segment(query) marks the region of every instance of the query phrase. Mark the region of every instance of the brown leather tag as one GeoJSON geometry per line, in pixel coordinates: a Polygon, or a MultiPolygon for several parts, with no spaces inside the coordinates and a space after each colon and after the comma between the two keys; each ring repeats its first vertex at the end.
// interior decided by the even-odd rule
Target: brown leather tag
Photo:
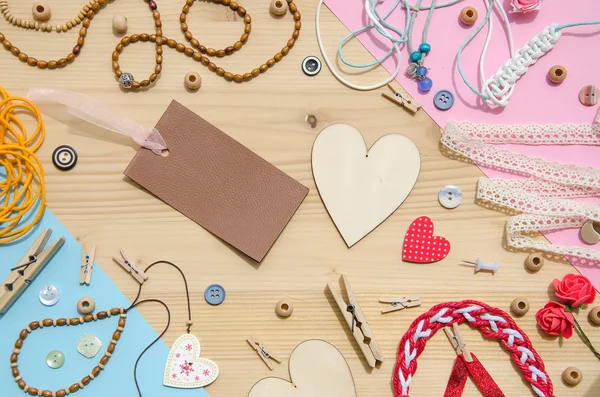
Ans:
{"type": "Polygon", "coordinates": [[[170,150],[167,157],[156,155],[149,150],[140,149],[127,168],[124,174],[172,207],[220,238],[258,262],[263,259],[308,193],[308,189],[244,146],[174,100],[156,125],[170,150]]]}

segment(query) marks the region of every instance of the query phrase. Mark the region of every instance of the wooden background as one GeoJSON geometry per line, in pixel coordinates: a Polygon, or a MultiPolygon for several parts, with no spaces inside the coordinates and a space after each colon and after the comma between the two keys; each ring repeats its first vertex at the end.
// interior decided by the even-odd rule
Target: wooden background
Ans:
{"type": "MultiPolygon", "coordinates": [[[[140,0],[120,0],[108,4],[92,22],[85,47],[75,63],[62,70],[38,70],[24,65],[3,49],[0,53],[0,83],[14,95],[24,95],[28,87],[55,86],[90,94],[149,127],[155,123],[173,98],[185,105],[311,189],[309,195],[262,264],[254,263],[128,180],[121,174],[137,150],[127,139],[72,119],[57,107],[44,105],[47,139],[39,153],[45,165],[49,207],[81,242],[97,244],[97,262],[131,300],[137,285],[110,259],[121,248],[146,264],[159,259],[173,260],[185,270],[191,284],[195,334],[202,340],[203,356],[217,361],[222,372],[218,381],[206,389],[212,397],[244,397],[255,382],[268,375],[288,378],[287,358],[295,345],[308,338],[324,338],[340,349],[350,364],[359,397],[392,397],[390,380],[399,341],[414,318],[438,302],[475,298],[506,310],[517,295],[531,300],[531,312],[516,321],[532,340],[554,382],[557,396],[597,396],[600,386],[599,363],[577,336],[563,341],[540,334],[533,315],[552,296],[551,280],[575,270],[566,263],[549,263],[537,274],[529,274],[522,265],[527,253],[510,253],[503,248],[503,228],[507,216],[474,205],[475,183],[482,174],[476,167],[447,159],[438,151],[439,128],[422,110],[414,117],[374,92],[354,92],[336,81],[326,67],[315,77],[304,76],[300,62],[308,55],[320,56],[314,30],[315,1],[297,0],[303,23],[300,39],[287,57],[266,74],[243,85],[226,82],[202,65],[165,47],[164,70],[156,84],[145,92],[121,92],[111,70],[111,53],[120,38],[111,29],[112,16],[119,13],[129,18],[129,34],[154,31],[149,8],[140,0]],[[421,152],[422,170],[414,190],[397,212],[351,250],[347,249],[323,206],[312,178],[310,160],[312,141],[323,127],[334,122],[350,123],[362,131],[369,146],[385,133],[400,133],[412,138],[421,152]],[[328,281],[337,282],[341,273],[347,275],[387,359],[380,369],[369,370],[325,286],[328,281]],[[425,265],[403,263],[400,258],[403,236],[411,221],[422,214],[433,218],[437,232],[452,242],[450,255],[440,263],[425,265]],[[274,352],[287,359],[271,373],[244,341],[251,334],[257,334],[274,352]],[[76,169],[63,173],[51,166],[50,153],[59,144],[70,144],[80,153],[76,169]],[[420,295],[423,306],[383,316],[377,299],[406,295],[420,295]],[[463,205],[449,212],[437,203],[438,190],[446,184],[456,184],[464,191],[463,205]],[[498,274],[480,273],[459,265],[460,259],[473,260],[478,257],[501,263],[498,274]],[[225,286],[228,298],[221,306],[211,307],[203,299],[204,288],[213,282],[225,286]],[[562,371],[571,364],[583,370],[584,380],[577,388],[567,388],[560,379],[562,371]],[[193,69],[203,77],[202,88],[194,94],[183,89],[183,76],[193,69]],[[285,297],[295,304],[293,317],[283,320],[274,315],[275,303],[285,297]],[[314,130],[304,121],[307,114],[317,115],[319,125],[314,130]]],[[[241,52],[216,63],[235,72],[248,72],[273,56],[290,38],[294,26],[289,14],[278,20],[268,14],[269,0],[244,0],[242,4],[252,16],[252,34],[241,52]]],[[[194,5],[187,19],[191,31],[206,46],[221,47],[233,44],[242,33],[243,23],[226,7],[202,1],[194,5]]],[[[442,396],[455,355],[444,334],[438,334],[427,344],[411,389],[413,396],[442,396]]],[[[463,326],[463,336],[508,397],[533,395],[503,349],[495,342],[485,341],[478,332],[463,326]]],[[[74,45],[78,29],[59,34],[19,30],[1,21],[1,30],[13,44],[37,59],[55,59],[65,56],[74,45]]],[[[162,298],[169,304],[175,318],[165,340],[169,344],[183,332],[187,314],[179,277],[173,270],[153,269],[143,295],[162,298]]],[[[154,44],[140,43],[127,47],[120,60],[122,69],[142,80],[154,69],[154,44]]],[[[162,0],[159,4],[165,35],[184,41],[178,22],[183,0],[162,0]]],[[[333,53],[346,28],[327,10],[323,10],[323,31],[328,50],[333,53]]],[[[49,0],[53,23],[74,17],[84,2],[80,0],[49,0]]],[[[141,312],[157,331],[162,329],[165,320],[161,308],[144,307],[141,312]]],[[[14,15],[31,16],[31,1],[9,1],[14,15]]],[[[591,328],[586,311],[579,314],[580,321],[597,346],[600,342],[599,330],[591,328]]],[[[386,74],[378,69],[367,75],[353,75],[356,82],[380,81],[386,74]]],[[[348,50],[355,58],[370,59],[358,44],[348,50]]],[[[468,381],[465,396],[480,396],[474,384],[468,381]]]]}

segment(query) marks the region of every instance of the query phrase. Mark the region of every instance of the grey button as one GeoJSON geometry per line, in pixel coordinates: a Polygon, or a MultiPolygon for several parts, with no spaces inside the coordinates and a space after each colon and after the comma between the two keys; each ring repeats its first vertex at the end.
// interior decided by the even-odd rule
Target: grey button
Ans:
{"type": "Polygon", "coordinates": [[[461,204],[463,196],[461,190],[457,186],[451,185],[447,185],[442,188],[439,193],[438,198],[439,201],[442,206],[448,209],[453,209],[457,207],[461,204]]]}
{"type": "Polygon", "coordinates": [[[80,340],[77,345],[77,349],[79,353],[81,353],[84,357],[89,358],[93,358],[99,351],[101,349],[102,343],[94,334],[86,333],[80,340]]]}
{"type": "Polygon", "coordinates": [[[59,301],[60,297],[60,293],[57,287],[50,285],[46,285],[39,291],[39,298],[41,303],[46,306],[53,306],[59,301]]]}
{"type": "Polygon", "coordinates": [[[226,292],[222,286],[218,284],[211,284],[206,288],[205,293],[205,299],[209,304],[214,305],[218,305],[222,303],[225,299],[226,292]]]}

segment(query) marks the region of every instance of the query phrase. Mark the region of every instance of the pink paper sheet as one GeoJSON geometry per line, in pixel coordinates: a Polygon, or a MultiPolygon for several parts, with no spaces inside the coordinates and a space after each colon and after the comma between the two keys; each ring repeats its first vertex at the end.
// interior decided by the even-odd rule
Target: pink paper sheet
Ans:
{"type": "MultiPolygon", "coordinates": [[[[425,111],[442,127],[451,119],[500,124],[592,123],[600,106],[588,107],[579,104],[578,93],[582,87],[589,84],[600,85],[598,69],[600,62],[600,25],[566,29],[553,50],[543,57],[517,82],[515,92],[505,108],[490,108],[464,85],[456,67],[456,56],[459,46],[471,33],[475,27],[464,27],[458,20],[461,9],[466,6],[474,6],[479,12],[479,24],[486,12],[484,0],[466,0],[455,5],[435,11],[428,35],[428,41],[432,49],[425,62],[434,86],[428,94],[419,93],[416,82],[402,74],[396,79],[415,99],[421,102],[425,111]],[[439,111],[433,104],[434,94],[442,88],[454,92],[455,105],[447,111],[439,111]],[[558,87],[547,80],[546,73],[555,64],[563,65],[568,73],[566,80],[558,87]]],[[[559,0],[545,0],[540,11],[527,14],[509,14],[516,51],[551,23],[563,24],[600,18],[600,5],[597,0],[578,0],[574,2],[559,0]]],[[[511,146],[512,150],[550,160],[600,168],[600,147],[566,146],[511,146]]],[[[486,56],[485,75],[489,77],[510,58],[506,33],[497,14],[493,18],[493,36],[486,56]]],[[[326,4],[350,31],[366,25],[363,0],[325,0],[326,4]]],[[[484,28],[463,53],[462,67],[471,83],[478,86],[478,63],[488,28],[484,28]]],[[[360,35],[359,40],[377,58],[386,52],[387,41],[380,38],[375,30],[360,35]]],[[[545,235],[553,244],[587,246],[580,239],[577,230],[565,230],[545,235]]],[[[415,49],[420,44],[427,11],[423,11],[417,18],[413,35],[415,49]]],[[[586,268],[578,266],[578,270],[592,281],[596,288],[600,290],[600,268],[586,268]]],[[[405,11],[400,7],[386,20],[403,30],[405,23],[405,11]]],[[[486,169],[481,169],[488,177],[512,178],[512,175],[486,169]]],[[[396,60],[392,57],[383,64],[390,73],[395,69],[396,60]]],[[[335,37],[322,30],[324,40],[338,43],[341,37],[335,37]]],[[[380,6],[381,15],[393,4],[393,0],[385,0],[380,6]]],[[[405,46],[401,60],[404,70],[410,53],[405,46]]],[[[510,10],[510,0],[504,0],[504,9],[510,10]]],[[[352,60],[358,63],[369,61],[365,59],[352,60]]],[[[431,1],[425,0],[421,5],[428,5],[431,1]]],[[[600,246],[592,247],[600,252],[600,246]]],[[[336,54],[327,54],[333,59],[336,54]]],[[[600,204],[600,199],[592,200],[600,204]]]]}

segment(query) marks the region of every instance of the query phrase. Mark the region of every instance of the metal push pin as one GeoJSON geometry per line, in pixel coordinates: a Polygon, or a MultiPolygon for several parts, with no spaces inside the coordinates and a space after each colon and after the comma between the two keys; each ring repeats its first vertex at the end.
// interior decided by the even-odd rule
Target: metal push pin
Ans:
{"type": "Polygon", "coordinates": [[[495,274],[498,271],[499,265],[496,261],[496,263],[489,263],[484,261],[480,258],[476,258],[476,262],[462,260],[462,262],[475,266],[475,273],[476,273],[482,270],[486,270],[490,271],[495,274]]]}

